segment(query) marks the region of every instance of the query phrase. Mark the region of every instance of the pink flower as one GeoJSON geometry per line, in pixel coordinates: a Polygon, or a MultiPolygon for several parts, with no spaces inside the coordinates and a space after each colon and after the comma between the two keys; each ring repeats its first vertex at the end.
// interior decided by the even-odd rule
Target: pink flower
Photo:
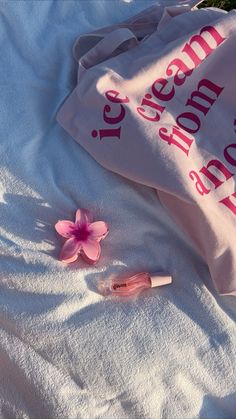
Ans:
{"type": "Polygon", "coordinates": [[[59,234],[67,239],[62,248],[60,256],[60,260],[66,263],[74,262],[80,254],[86,262],[90,264],[95,264],[99,259],[101,252],[101,248],[99,242],[107,236],[108,232],[108,226],[105,222],[101,221],[92,222],[92,217],[90,211],[83,209],[78,209],[76,212],[75,223],[68,220],[59,220],[55,225],[55,229],[59,234]]]}

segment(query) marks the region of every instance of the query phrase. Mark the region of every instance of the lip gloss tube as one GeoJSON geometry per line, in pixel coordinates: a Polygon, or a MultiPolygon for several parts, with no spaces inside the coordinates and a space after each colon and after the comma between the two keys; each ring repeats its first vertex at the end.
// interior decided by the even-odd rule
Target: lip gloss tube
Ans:
{"type": "Polygon", "coordinates": [[[128,296],[137,294],[145,289],[162,286],[172,283],[172,278],[169,274],[159,273],[150,274],[146,272],[142,272],[129,277],[108,279],[109,280],[100,280],[98,283],[98,289],[101,294],[105,296],[111,295],[118,296],[128,296]]]}

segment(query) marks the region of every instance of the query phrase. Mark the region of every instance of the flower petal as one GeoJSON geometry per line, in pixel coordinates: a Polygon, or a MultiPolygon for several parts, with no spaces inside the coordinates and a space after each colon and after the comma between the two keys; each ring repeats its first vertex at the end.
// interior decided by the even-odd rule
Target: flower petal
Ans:
{"type": "Polygon", "coordinates": [[[90,211],[82,208],[83,209],[79,209],[76,211],[76,215],[75,220],[76,224],[83,225],[88,224],[92,222],[92,215],[90,211]]]}
{"type": "Polygon", "coordinates": [[[100,245],[97,241],[88,239],[85,243],[84,241],[82,244],[82,253],[81,255],[87,263],[94,264],[98,261],[99,258],[101,253],[101,249],[100,245]]]}
{"type": "Polygon", "coordinates": [[[99,241],[105,238],[107,235],[109,231],[108,224],[102,221],[97,221],[89,225],[89,231],[91,232],[90,236],[92,240],[93,239],[97,241],[99,241]]]}
{"type": "Polygon", "coordinates": [[[79,251],[80,251],[81,247],[81,242],[77,240],[74,238],[69,238],[64,244],[61,251],[60,258],[61,261],[68,263],[74,262],[77,259],[79,251]]]}
{"type": "Polygon", "coordinates": [[[64,237],[67,238],[71,237],[71,233],[75,228],[76,227],[74,223],[70,221],[66,220],[60,220],[55,224],[55,228],[58,233],[59,234],[64,237]]]}

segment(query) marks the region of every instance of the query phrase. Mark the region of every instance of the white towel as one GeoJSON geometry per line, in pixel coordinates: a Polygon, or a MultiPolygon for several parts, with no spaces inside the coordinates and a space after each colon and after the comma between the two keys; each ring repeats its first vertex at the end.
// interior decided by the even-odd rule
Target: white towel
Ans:
{"type": "Polygon", "coordinates": [[[161,206],[157,208],[155,191],[126,180],[103,169],[65,133],[55,120],[55,116],[65,97],[75,86],[77,67],[72,55],[72,45],[79,35],[109,24],[120,22],[154,3],[150,0],[123,1],[119,0],[37,1],[12,1],[0,3],[0,33],[1,47],[0,78],[1,85],[0,106],[0,168],[0,233],[1,255],[0,292],[0,417],[4,419],[85,419],[190,418],[227,419],[235,417],[236,405],[235,371],[236,331],[235,323],[236,311],[232,297],[218,297],[212,288],[207,268],[161,206]],[[102,242],[102,257],[93,268],[80,261],[68,267],[57,260],[62,243],[53,226],[58,219],[73,219],[75,210],[80,207],[92,209],[95,218],[107,221],[110,226],[109,236],[102,242]],[[129,270],[156,270],[164,265],[168,266],[173,276],[173,285],[145,292],[136,299],[117,301],[102,298],[96,291],[96,281],[111,274],[123,274],[129,270]]]}

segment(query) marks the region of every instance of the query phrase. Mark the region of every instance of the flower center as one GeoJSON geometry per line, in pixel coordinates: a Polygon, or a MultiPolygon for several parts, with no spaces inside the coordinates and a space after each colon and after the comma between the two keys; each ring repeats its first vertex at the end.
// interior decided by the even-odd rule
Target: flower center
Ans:
{"type": "Polygon", "coordinates": [[[90,234],[90,232],[88,230],[86,225],[82,225],[84,226],[77,226],[77,227],[73,232],[72,234],[77,240],[82,241],[86,241],[86,240],[90,234]]]}

